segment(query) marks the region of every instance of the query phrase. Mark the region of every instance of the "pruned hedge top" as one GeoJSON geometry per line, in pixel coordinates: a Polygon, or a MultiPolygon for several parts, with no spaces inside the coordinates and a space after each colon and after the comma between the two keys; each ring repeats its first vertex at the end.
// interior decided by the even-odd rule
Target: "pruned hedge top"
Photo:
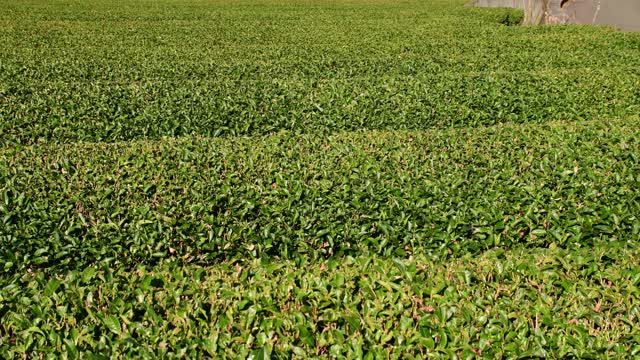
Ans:
{"type": "Polygon", "coordinates": [[[640,35],[580,27],[525,28],[501,25],[508,10],[489,11],[462,7],[462,1],[356,2],[317,2],[269,4],[186,1],[146,5],[145,1],[114,5],[109,2],[76,3],[72,5],[3,3],[0,62],[0,146],[13,144],[56,143],[80,141],[106,142],[190,135],[208,136],[265,134],[285,129],[302,132],[368,129],[425,129],[436,127],[489,125],[504,122],[542,122],[553,120],[606,119],[640,113],[640,35]]]}
{"type": "Polygon", "coordinates": [[[254,257],[294,258],[302,253],[315,257],[367,253],[406,255],[418,250],[442,254],[477,251],[497,246],[545,246],[554,243],[569,247],[584,246],[599,240],[637,241],[640,231],[638,192],[640,165],[636,118],[608,122],[550,123],[542,126],[513,125],[463,130],[368,132],[346,132],[326,137],[285,132],[265,137],[222,139],[190,138],[102,145],[40,146],[2,152],[0,166],[3,226],[0,230],[2,263],[7,272],[34,267],[64,268],[109,261],[126,266],[142,262],[173,261],[207,263],[215,259],[254,257]]]}

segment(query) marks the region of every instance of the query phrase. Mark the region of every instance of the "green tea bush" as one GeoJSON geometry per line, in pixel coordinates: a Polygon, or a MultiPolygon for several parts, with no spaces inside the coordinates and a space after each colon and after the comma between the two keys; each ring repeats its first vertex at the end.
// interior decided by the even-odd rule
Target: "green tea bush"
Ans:
{"type": "Polygon", "coordinates": [[[520,11],[464,8],[462,0],[248,1],[244,0],[0,1],[0,333],[0,358],[367,358],[610,358],[636,356],[640,349],[638,329],[640,208],[640,118],[640,35],[584,26],[515,27],[520,11]]]}
{"type": "Polygon", "coordinates": [[[417,251],[464,253],[514,245],[580,247],[601,240],[636,241],[640,230],[638,193],[640,168],[636,118],[607,122],[553,122],[542,125],[505,125],[483,128],[427,131],[350,132],[321,136],[286,132],[264,137],[216,139],[198,138],[106,144],[49,145],[3,151],[0,161],[3,227],[0,231],[2,264],[7,271],[23,271],[29,267],[73,268],[103,262],[128,266],[170,259],[199,263],[248,257],[294,258],[303,253],[315,258],[336,255],[371,253],[397,256],[417,251]]]}
{"type": "Polygon", "coordinates": [[[134,271],[88,267],[56,277],[47,277],[38,271],[0,280],[0,354],[9,358],[16,356],[38,357],[45,354],[70,358],[198,358],[366,358],[448,358],[500,357],[603,358],[636,356],[640,350],[637,325],[640,270],[638,248],[628,249],[608,244],[569,251],[559,249],[506,251],[490,251],[480,255],[442,261],[418,256],[411,259],[360,257],[301,264],[286,261],[266,264],[257,261],[240,264],[224,262],[207,268],[195,266],[138,268],[134,271]]]}
{"type": "Polygon", "coordinates": [[[267,134],[285,129],[301,132],[370,129],[419,129],[491,125],[495,123],[618,118],[640,113],[639,35],[585,27],[504,27],[499,18],[511,11],[465,8],[455,1],[409,1],[404,3],[359,1],[347,3],[268,3],[201,1],[117,4],[106,1],[89,3],[29,4],[3,2],[3,29],[0,34],[0,145],[72,142],[76,141],[107,142],[189,135],[210,136],[267,134]]]}

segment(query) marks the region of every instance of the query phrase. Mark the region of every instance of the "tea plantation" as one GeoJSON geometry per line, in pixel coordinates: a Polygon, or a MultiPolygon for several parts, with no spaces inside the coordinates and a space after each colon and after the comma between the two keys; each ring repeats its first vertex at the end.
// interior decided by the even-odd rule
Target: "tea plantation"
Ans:
{"type": "Polygon", "coordinates": [[[468,8],[456,0],[266,0],[254,1],[182,0],[0,1],[0,358],[350,358],[607,358],[639,356],[640,347],[640,34],[586,26],[518,27],[522,14],[516,10],[468,8]]]}

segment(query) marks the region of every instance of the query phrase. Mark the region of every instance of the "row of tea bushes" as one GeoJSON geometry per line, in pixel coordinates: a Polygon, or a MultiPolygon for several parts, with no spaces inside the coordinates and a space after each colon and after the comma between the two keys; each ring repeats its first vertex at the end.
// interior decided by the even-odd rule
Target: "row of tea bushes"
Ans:
{"type": "Polygon", "coordinates": [[[551,249],[496,251],[454,259],[434,260],[420,255],[406,260],[368,256],[349,257],[317,262],[224,262],[211,267],[187,266],[138,267],[134,270],[85,267],[52,278],[38,271],[0,278],[0,356],[5,358],[61,356],[71,359],[140,358],[244,358],[251,359],[362,358],[423,359],[428,357],[449,358],[613,358],[637,356],[640,351],[639,315],[640,252],[637,247],[625,248],[612,243],[603,243],[594,247],[572,250],[551,249]]]}
{"type": "Polygon", "coordinates": [[[258,257],[294,258],[303,253],[314,258],[369,253],[400,256],[419,251],[446,255],[478,252],[493,247],[556,245],[571,248],[586,246],[600,240],[637,242],[640,231],[638,190],[640,178],[640,143],[637,136],[637,118],[604,122],[552,122],[542,125],[499,125],[485,128],[418,131],[359,131],[320,136],[283,132],[269,136],[245,138],[189,138],[101,144],[48,145],[4,150],[0,154],[0,242],[0,268],[12,273],[30,268],[70,268],[108,262],[114,266],[171,261],[206,263],[219,260],[258,257]]]}

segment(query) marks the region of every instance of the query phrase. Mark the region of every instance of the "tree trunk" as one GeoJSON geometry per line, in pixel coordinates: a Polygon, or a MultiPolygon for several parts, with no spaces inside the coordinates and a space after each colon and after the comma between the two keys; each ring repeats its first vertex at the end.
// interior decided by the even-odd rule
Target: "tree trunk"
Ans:
{"type": "Polygon", "coordinates": [[[524,9],[525,14],[523,24],[526,25],[537,25],[544,24],[548,8],[549,0],[524,0],[525,4],[524,9]]]}

